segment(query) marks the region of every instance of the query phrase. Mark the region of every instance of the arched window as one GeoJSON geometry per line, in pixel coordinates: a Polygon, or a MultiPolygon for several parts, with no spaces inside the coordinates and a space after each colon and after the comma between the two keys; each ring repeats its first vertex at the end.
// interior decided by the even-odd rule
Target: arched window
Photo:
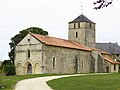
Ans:
{"type": "Polygon", "coordinates": [[[76,28],[76,23],[74,23],[74,28],[76,28]]]}
{"type": "Polygon", "coordinates": [[[83,69],[84,65],[84,62],[82,60],[81,63],[83,65],[81,65],[83,69]]]}
{"type": "Polygon", "coordinates": [[[80,28],[80,23],[78,23],[78,28],[80,28]]]}
{"type": "Polygon", "coordinates": [[[76,38],[78,38],[78,32],[76,32],[76,38]]]}
{"type": "Polygon", "coordinates": [[[30,50],[28,50],[28,58],[30,58],[30,50]]]}
{"type": "Polygon", "coordinates": [[[56,60],[54,56],[52,62],[53,60],[53,71],[55,68],[56,60]]]}
{"type": "Polygon", "coordinates": [[[91,29],[92,25],[90,22],[90,27],[91,29]]]}

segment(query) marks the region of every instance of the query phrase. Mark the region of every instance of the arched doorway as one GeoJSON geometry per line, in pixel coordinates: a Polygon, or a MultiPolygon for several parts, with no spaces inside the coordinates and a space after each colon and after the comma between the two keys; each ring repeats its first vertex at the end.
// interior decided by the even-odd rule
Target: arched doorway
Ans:
{"type": "Polygon", "coordinates": [[[32,65],[29,63],[27,67],[27,74],[32,74],[32,65]]]}
{"type": "Polygon", "coordinates": [[[109,67],[106,67],[106,73],[109,73],[109,67]]]}
{"type": "Polygon", "coordinates": [[[30,60],[26,60],[28,61],[25,61],[23,66],[24,66],[23,70],[24,69],[23,71],[26,76],[26,74],[30,74],[34,73],[33,70],[34,70],[33,66],[34,66],[32,62],[30,60]]]}

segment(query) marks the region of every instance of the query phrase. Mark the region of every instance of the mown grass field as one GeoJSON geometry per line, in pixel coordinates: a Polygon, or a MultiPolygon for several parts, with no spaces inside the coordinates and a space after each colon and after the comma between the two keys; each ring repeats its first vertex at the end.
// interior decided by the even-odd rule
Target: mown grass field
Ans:
{"type": "Polygon", "coordinates": [[[63,78],[52,80],[47,82],[49,86],[55,90],[120,90],[120,74],[105,74],[103,75],[91,75],[79,76],[71,77],[63,78]]]}
{"type": "Polygon", "coordinates": [[[56,74],[38,74],[34,75],[27,75],[13,76],[2,76],[0,77],[0,81],[4,87],[5,88],[1,89],[0,90],[13,90],[17,82],[21,80],[30,78],[41,77],[49,76],[53,76],[56,74]]]}

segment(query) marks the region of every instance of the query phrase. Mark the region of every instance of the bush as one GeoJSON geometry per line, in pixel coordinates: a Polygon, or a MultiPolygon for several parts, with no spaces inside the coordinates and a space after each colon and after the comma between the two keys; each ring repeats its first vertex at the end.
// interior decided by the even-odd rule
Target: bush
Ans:
{"type": "Polygon", "coordinates": [[[2,63],[1,67],[0,68],[1,70],[2,68],[2,74],[6,75],[7,76],[11,75],[15,75],[15,67],[11,61],[12,60],[4,60],[2,63]]]}
{"type": "Polygon", "coordinates": [[[5,79],[1,78],[3,76],[5,76],[4,69],[1,65],[0,68],[0,89],[4,88],[3,86],[3,82],[4,80],[5,79]]]}
{"type": "Polygon", "coordinates": [[[6,76],[15,75],[15,66],[11,65],[5,65],[4,68],[4,72],[6,72],[6,76]]]}

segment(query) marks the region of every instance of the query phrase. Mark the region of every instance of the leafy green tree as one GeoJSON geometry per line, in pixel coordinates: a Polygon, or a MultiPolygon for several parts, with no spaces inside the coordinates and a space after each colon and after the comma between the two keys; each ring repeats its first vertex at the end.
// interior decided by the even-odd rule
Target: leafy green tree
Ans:
{"type": "Polygon", "coordinates": [[[15,71],[15,66],[13,65],[5,65],[4,67],[4,71],[6,74],[6,76],[15,75],[16,74],[15,71]]]}
{"type": "Polygon", "coordinates": [[[25,29],[19,32],[19,34],[17,34],[13,37],[11,38],[11,42],[9,43],[11,51],[9,53],[9,57],[13,64],[14,64],[14,59],[15,51],[14,53],[15,49],[15,46],[26,36],[29,32],[37,34],[46,35],[48,35],[48,32],[43,30],[44,29],[42,29],[38,27],[31,27],[26,29],[25,29]]]}
{"type": "Polygon", "coordinates": [[[14,75],[15,75],[15,67],[12,63],[11,60],[5,60],[1,63],[3,64],[0,66],[1,75],[3,76],[7,75],[5,76],[14,75]]]}
{"type": "Polygon", "coordinates": [[[9,65],[13,65],[12,64],[11,60],[5,60],[3,61],[1,66],[9,65]]]}

